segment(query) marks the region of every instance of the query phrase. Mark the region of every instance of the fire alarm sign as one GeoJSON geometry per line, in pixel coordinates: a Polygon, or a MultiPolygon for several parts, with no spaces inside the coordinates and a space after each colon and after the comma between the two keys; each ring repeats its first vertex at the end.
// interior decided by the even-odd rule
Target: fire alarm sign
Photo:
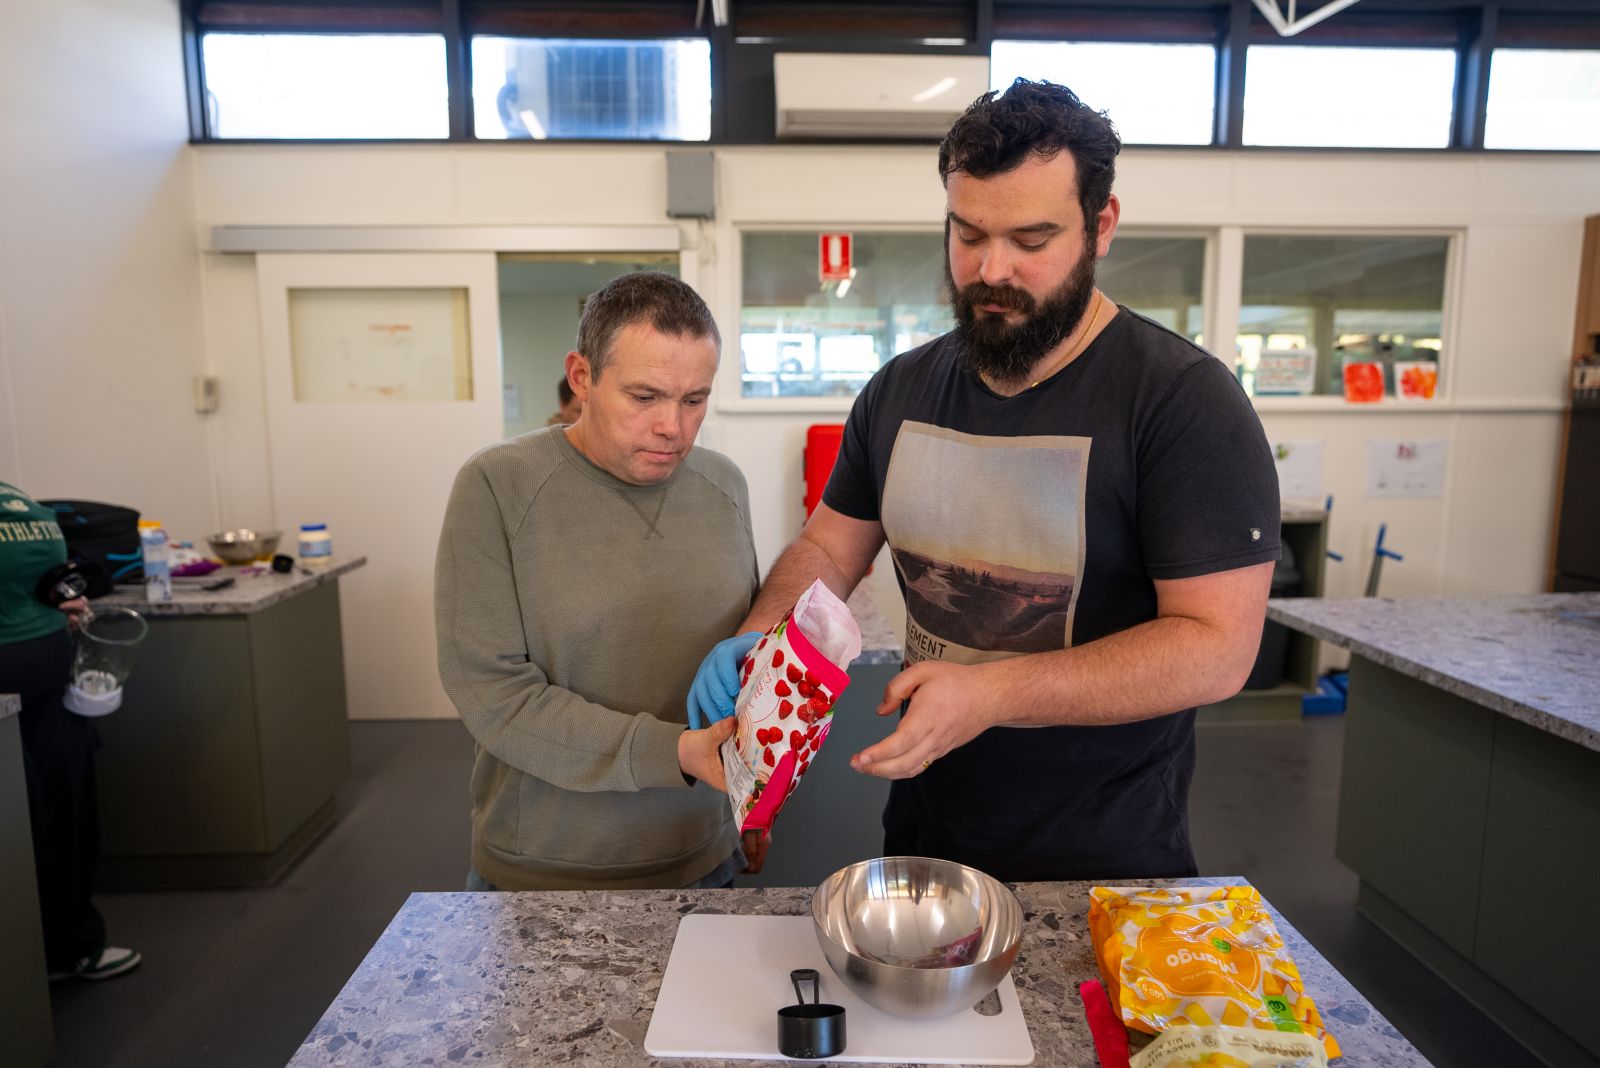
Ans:
{"type": "Polygon", "coordinates": [[[822,283],[845,281],[852,276],[851,234],[847,233],[819,234],[819,278],[822,283]]]}

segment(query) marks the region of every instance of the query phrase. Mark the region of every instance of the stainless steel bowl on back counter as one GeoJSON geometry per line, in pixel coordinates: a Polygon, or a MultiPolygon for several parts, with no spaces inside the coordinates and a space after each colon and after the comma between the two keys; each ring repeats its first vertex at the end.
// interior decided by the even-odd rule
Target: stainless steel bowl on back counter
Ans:
{"type": "Polygon", "coordinates": [[[242,528],[209,535],[206,541],[212,553],[227,564],[236,565],[248,564],[259,558],[270,557],[275,551],[282,535],[278,530],[260,531],[242,528]]]}

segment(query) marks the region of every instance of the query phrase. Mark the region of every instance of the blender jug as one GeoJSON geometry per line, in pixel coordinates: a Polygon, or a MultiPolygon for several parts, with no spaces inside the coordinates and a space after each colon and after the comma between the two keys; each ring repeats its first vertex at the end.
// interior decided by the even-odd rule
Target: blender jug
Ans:
{"type": "Polygon", "coordinates": [[[64,706],[78,715],[94,717],[106,715],[120,707],[123,684],[131,669],[140,644],[148,632],[148,623],[137,613],[127,608],[105,607],[80,622],[72,678],[63,699],[64,706]]]}

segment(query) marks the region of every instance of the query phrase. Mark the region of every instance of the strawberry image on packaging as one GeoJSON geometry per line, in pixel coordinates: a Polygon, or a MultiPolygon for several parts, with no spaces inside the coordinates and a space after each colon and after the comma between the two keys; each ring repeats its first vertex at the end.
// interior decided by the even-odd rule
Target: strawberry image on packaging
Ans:
{"type": "Polygon", "coordinates": [[[730,801],[739,830],[769,832],[774,819],[815,758],[830,728],[834,704],[850,681],[844,668],[861,653],[860,631],[848,608],[818,579],[800,597],[793,608],[758,643],[744,662],[735,709],[737,729],[720,748],[730,801]]]}

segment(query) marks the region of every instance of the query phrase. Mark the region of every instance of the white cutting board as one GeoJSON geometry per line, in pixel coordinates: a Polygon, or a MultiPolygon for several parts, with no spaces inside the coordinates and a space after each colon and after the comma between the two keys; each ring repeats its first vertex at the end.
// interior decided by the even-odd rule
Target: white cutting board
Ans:
{"type": "Polygon", "coordinates": [[[971,1009],[936,1020],[906,1020],[886,1014],[858,999],[831,970],[820,950],[810,916],[693,915],[682,917],[645,1039],[645,1050],[655,1057],[784,1059],[777,1049],[777,1009],[797,1001],[788,973],[797,968],[815,968],[821,976],[821,1001],[846,1008],[846,1049],[833,1061],[1027,1065],[1035,1055],[1010,974],[998,988],[1001,1012],[987,1017],[971,1009]]]}

